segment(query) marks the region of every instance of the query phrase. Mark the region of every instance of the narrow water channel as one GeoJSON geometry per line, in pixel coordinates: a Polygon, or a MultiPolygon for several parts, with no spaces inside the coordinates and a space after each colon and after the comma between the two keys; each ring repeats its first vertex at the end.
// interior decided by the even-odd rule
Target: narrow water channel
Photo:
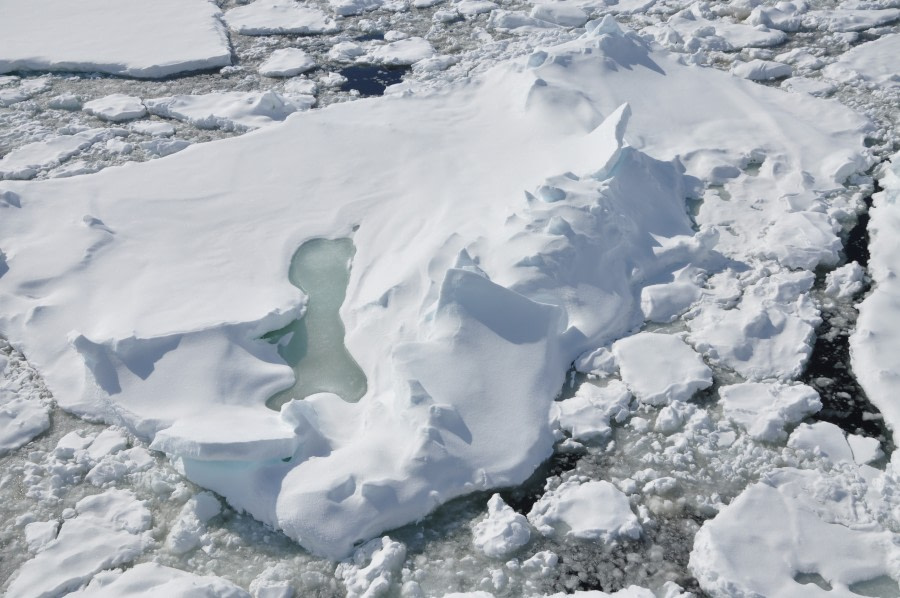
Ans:
{"type": "Polygon", "coordinates": [[[349,281],[350,262],[355,252],[352,240],[346,239],[315,239],[302,244],[293,257],[289,272],[289,280],[309,297],[304,315],[283,328],[266,334],[263,338],[277,345],[279,354],[294,370],[295,382],[293,386],[272,396],[267,402],[268,407],[277,410],[290,399],[301,399],[319,392],[331,392],[350,402],[356,402],[365,394],[367,387],[365,375],[344,344],[345,329],[339,313],[349,281]]]}

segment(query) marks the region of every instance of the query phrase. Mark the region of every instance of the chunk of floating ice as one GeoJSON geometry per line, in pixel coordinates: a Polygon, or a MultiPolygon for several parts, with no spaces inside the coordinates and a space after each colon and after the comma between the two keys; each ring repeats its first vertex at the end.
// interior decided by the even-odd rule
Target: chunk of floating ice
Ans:
{"type": "Polygon", "coordinates": [[[528,516],[533,525],[544,535],[560,535],[577,539],[610,542],[620,539],[638,539],[643,529],[631,509],[627,496],[607,481],[581,481],[573,479],[563,483],[559,487],[544,494],[534,505],[528,516]]]}
{"type": "MultiPolygon", "coordinates": [[[[865,491],[865,482],[836,472],[829,474],[811,470],[781,469],[766,475],[763,480],[747,489],[713,519],[705,523],[696,536],[688,565],[704,591],[716,598],[762,596],[785,598],[801,595],[826,596],[834,595],[812,584],[802,585],[803,575],[817,575],[831,586],[835,594],[854,595],[848,589],[852,584],[885,576],[897,576],[896,564],[900,553],[894,534],[882,528],[858,503],[858,494],[865,491]]],[[[882,500],[869,491],[868,497],[871,504],[882,500]]]]}
{"type": "Polygon", "coordinates": [[[611,420],[621,423],[625,421],[631,413],[630,406],[632,395],[624,383],[614,380],[602,388],[590,383],[583,383],[578,389],[574,397],[553,404],[551,413],[561,428],[569,433],[573,439],[581,441],[606,438],[612,433],[611,420]]]}
{"type": "Polygon", "coordinates": [[[889,8],[872,10],[835,8],[827,10],[815,10],[807,12],[802,19],[807,27],[823,29],[835,32],[848,32],[861,31],[900,20],[900,8],[889,8]]]}
{"type": "Polygon", "coordinates": [[[37,399],[18,396],[9,389],[0,387],[0,455],[16,449],[24,445],[49,428],[50,422],[48,408],[37,399]]]}
{"type": "Polygon", "coordinates": [[[400,40],[383,45],[377,47],[368,54],[364,60],[376,64],[391,66],[400,66],[411,65],[421,60],[432,58],[435,54],[435,50],[428,41],[420,37],[414,37],[400,40]]]}
{"type": "Polygon", "coordinates": [[[76,516],[63,522],[56,539],[48,542],[35,557],[24,563],[14,575],[7,589],[6,596],[28,598],[57,596],[78,588],[93,577],[99,571],[132,562],[154,542],[149,532],[151,517],[149,510],[128,490],[110,490],[102,494],[86,497],[75,505],[76,516]]]}
{"type": "Polygon", "coordinates": [[[859,45],[847,52],[840,55],[837,61],[825,67],[822,74],[828,78],[843,82],[848,82],[857,79],[890,88],[900,88],[900,75],[896,66],[896,56],[900,55],[900,33],[892,33],[876,40],[859,45]]]}
{"type": "Polygon", "coordinates": [[[900,381],[900,335],[897,331],[900,320],[900,306],[897,301],[900,288],[898,277],[900,268],[900,160],[898,152],[884,170],[880,181],[884,190],[873,195],[874,206],[870,211],[869,273],[874,282],[874,289],[859,306],[859,315],[856,328],[850,339],[851,356],[853,370],[869,399],[882,412],[886,424],[896,433],[900,428],[900,404],[896,399],[896,390],[900,381]]]}
{"type": "Polygon", "coordinates": [[[739,63],[732,67],[732,71],[736,76],[755,81],[764,81],[788,77],[792,76],[793,70],[790,65],[773,61],[755,59],[748,62],[739,63]]]}
{"type": "Polygon", "coordinates": [[[842,462],[854,462],[854,455],[843,431],[834,424],[827,422],[817,422],[813,424],[800,424],[788,439],[788,446],[795,449],[804,450],[812,452],[817,456],[827,459],[835,463],[842,462]]]}
{"type": "Polygon", "coordinates": [[[84,104],[83,108],[84,112],[96,116],[102,120],[114,122],[120,122],[140,118],[147,114],[147,110],[140,98],[118,93],[93,100],[84,104]]]}
{"type": "Polygon", "coordinates": [[[315,60],[303,50],[296,48],[282,48],[274,51],[259,67],[259,73],[264,76],[273,77],[292,77],[315,68],[315,60]]]}
{"type": "Polygon", "coordinates": [[[489,557],[500,559],[508,557],[530,541],[531,534],[529,522],[523,515],[517,513],[504,502],[499,494],[495,494],[488,500],[488,512],[486,517],[475,524],[473,531],[473,542],[476,548],[489,557]]]}
{"type": "Polygon", "coordinates": [[[335,20],[319,9],[302,5],[294,0],[256,0],[255,2],[226,11],[224,18],[230,29],[244,35],[303,34],[312,34],[333,33],[341,29],[335,20]]]}
{"type": "Polygon", "coordinates": [[[690,399],[696,391],[712,386],[712,372],[690,345],[675,335],[643,332],[620,340],[613,344],[612,351],[616,358],[623,381],[641,402],[653,405],[664,405],[674,400],[683,401],[690,399]]]}
{"type": "Polygon", "coordinates": [[[99,574],[86,586],[80,590],[66,595],[72,598],[137,598],[147,596],[164,596],[168,598],[195,598],[201,596],[207,596],[219,598],[251,598],[249,593],[225,579],[213,576],[202,576],[151,562],[139,564],[123,572],[117,571],[99,574]]]}
{"type": "Polygon", "coordinates": [[[221,67],[231,65],[231,49],[216,5],[205,0],[157,0],[150,6],[140,0],[121,0],[112,11],[105,0],[81,0],[77,3],[61,2],[54,0],[35,0],[25,3],[14,0],[0,0],[0,39],[4,40],[0,53],[0,73],[13,71],[38,70],[100,72],[137,77],[159,78],[182,72],[221,67]]]}
{"type": "Polygon", "coordinates": [[[279,93],[271,91],[263,92],[219,92],[197,95],[180,95],[146,100],[145,104],[151,114],[183,121],[202,129],[217,129],[241,131],[263,127],[283,120],[296,110],[296,105],[286,101],[279,93]]]}
{"type": "Polygon", "coordinates": [[[548,22],[565,27],[582,27],[588,20],[588,15],[574,2],[561,1],[538,4],[535,5],[530,13],[533,18],[548,22]]]}
{"type": "Polygon", "coordinates": [[[769,442],[783,441],[788,437],[784,427],[796,424],[808,416],[817,412],[823,407],[818,394],[813,388],[801,384],[789,385],[776,382],[762,382],[760,383],[745,383],[726,386],[719,389],[724,415],[745,428],[753,439],[769,442]]]}
{"type": "Polygon", "coordinates": [[[44,141],[33,142],[20,147],[5,155],[0,161],[0,178],[17,179],[29,179],[35,177],[40,170],[55,166],[70,158],[79,152],[101,141],[105,141],[117,136],[124,136],[128,132],[121,129],[110,129],[98,128],[79,132],[71,135],[61,135],[50,138],[44,141]]]}
{"type": "Polygon", "coordinates": [[[400,570],[406,557],[406,546],[386,536],[379,539],[374,539],[358,549],[353,556],[352,562],[345,562],[338,565],[335,572],[335,576],[343,581],[348,598],[362,598],[383,595],[400,575],[400,570]]]}

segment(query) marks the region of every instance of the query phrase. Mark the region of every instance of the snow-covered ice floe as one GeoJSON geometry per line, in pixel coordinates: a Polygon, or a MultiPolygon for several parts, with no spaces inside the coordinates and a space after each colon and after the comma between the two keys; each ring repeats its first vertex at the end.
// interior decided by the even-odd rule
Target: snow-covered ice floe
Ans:
{"type": "Polygon", "coordinates": [[[253,3],[233,8],[225,13],[224,18],[230,28],[238,33],[246,35],[300,34],[312,34],[333,33],[340,29],[336,22],[322,11],[318,9],[302,5],[294,0],[257,0],[253,3]]]}
{"type": "MultiPolygon", "coordinates": [[[[808,236],[765,246],[785,268],[830,263],[837,235],[822,196],[870,164],[862,143],[867,123],[847,109],[693,66],[648,45],[607,17],[574,41],[496,66],[482,78],[430,93],[410,91],[294,115],[283,123],[234,139],[190,147],[173,157],[68,180],[4,183],[0,243],[8,269],[0,278],[0,330],[39,367],[59,404],[70,411],[122,424],[179,460],[185,475],[318,553],[335,559],[349,554],[355,543],[414,520],[459,494],[522,483],[551,452],[554,440],[547,414],[572,362],[634,331],[643,321],[641,289],[669,282],[687,261],[720,267],[730,255],[750,260],[761,240],[781,240],[777,226],[801,226],[808,236]],[[326,393],[287,402],[278,413],[265,408],[266,399],[293,383],[291,370],[262,336],[301,316],[305,298],[286,276],[292,255],[307,239],[352,237],[356,249],[344,306],[345,344],[367,377],[368,393],[355,405],[326,393]],[[685,211],[685,197],[697,186],[695,176],[730,181],[734,192],[763,198],[749,206],[706,201],[698,217],[699,233],[685,211]],[[763,162],[761,177],[741,174],[751,158],[763,162]]],[[[809,316],[799,298],[812,282],[799,274],[754,271],[740,275],[756,287],[739,300],[705,289],[698,301],[715,304],[718,319],[693,322],[688,340],[708,358],[779,370],[754,353],[752,343],[808,341],[809,316]],[[739,308],[738,320],[752,335],[742,352],[725,353],[715,330],[739,308]]],[[[625,375],[632,392],[651,401],[683,399],[708,383],[708,369],[685,341],[674,339],[695,374],[686,387],[649,388],[625,375]]],[[[153,113],[218,124],[215,110],[190,111],[191,102],[174,98],[144,102],[153,113]]],[[[608,527],[584,532],[634,537],[638,527],[608,527]]],[[[641,365],[620,350],[617,361],[641,365]]]]}
{"type": "Polygon", "coordinates": [[[900,152],[885,167],[880,181],[884,191],[874,194],[869,231],[871,236],[869,269],[874,285],[873,291],[859,306],[859,316],[856,329],[850,339],[853,370],[872,403],[879,408],[888,427],[895,433],[900,429],[900,404],[897,400],[897,389],[900,382],[900,321],[900,285],[897,280],[900,251],[900,204],[900,152]]]}
{"type": "Polygon", "coordinates": [[[142,78],[158,78],[182,72],[216,68],[231,64],[231,49],[218,7],[206,0],[156,0],[151,4],[138,0],[118,0],[113,7],[106,0],[80,0],[76,2],[60,2],[56,0],[0,0],[0,72],[37,70],[99,72],[142,78]]]}

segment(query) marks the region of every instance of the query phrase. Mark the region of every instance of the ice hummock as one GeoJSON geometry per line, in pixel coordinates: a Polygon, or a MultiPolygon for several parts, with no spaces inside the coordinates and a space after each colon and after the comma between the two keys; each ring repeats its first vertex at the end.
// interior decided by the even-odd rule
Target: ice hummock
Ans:
{"type": "Polygon", "coordinates": [[[80,0],[76,2],[61,2],[57,0],[0,0],[0,40],[0,73],[16,71],[60,71],[99,72],[133,77],[158,78],[184,72],[223,67],[231,64],[231,49],[217,6],[206,0],[156,0],[151,4],[137,0],[119,0],[113,9],[105,0],[80,0]]]}

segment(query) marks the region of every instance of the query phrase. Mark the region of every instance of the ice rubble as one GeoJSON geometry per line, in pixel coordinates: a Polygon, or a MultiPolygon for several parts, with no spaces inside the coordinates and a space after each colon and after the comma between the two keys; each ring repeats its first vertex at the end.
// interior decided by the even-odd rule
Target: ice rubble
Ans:
{"type": "Polygon", "coordinates": [[[0,52],[0,72],[36,70],[99,72],[136,77],[158,78],[182,72],[222,67],[231,64],[231,49],[217,6],[206,0],[155,0],[151,6],[140,0],[120,0],[113,11],[105,0],[80,0],[76,2],[60,2],[56,0],[0,0],[0,38],[3,42],[0,52]]]}
{"type": "Polygon", "coordinates": [[[558,535],[584,540],[600,541],[606,543],[623,539],[636,539],[640,537],[642,529],[637,517],[632,511],[628,498],[624,493],[607,481],[587,481],[572,478],[558,487],[545,493],[534,505],[527,517],[539,532],[545,535],[558,535]]]}
{"type": "Polygon", "coordinates": [[[274,91],[258,92],[237,92],[233,91],[193,95],[182,95],[148,99],[144,103],[151,114],[186,122],[201,129],[222,129],[228,131],[245,131],[262,127],[282,121],[299,108],[284,97],[274,91]]]}
{"type": "MultiPolygon", "coordinates": [[[[795,214],[818,234],[776,256],[790,264],[797,254],[827,261],[818,248],[834,235],[833,223],[816,209],[819,195],[869,163],[861,150],[865,122],[839,106],[764,88],[726,74],[684,65],[663,51],[651,50],[609,19],[588,24],[588,34],[567,44],[497,67],[487,77],[435,94],[402,94],[309,112],[243,138],[189,148],[176,157],[65,181],[4,184],[19,207],[4,208],[0,235],[9,270],[0,278],[0,295],[8,308],[0,319],[0,331],[23,348],[44,373],[59,403],[71,411],[121,423],[181,460],[186,475],[322,555],[346,556],[355,542],[423,516],[438,504],[466,492],[519,483],[548,455],[554,442],[546,416],[568,366],[576,358],[631,331],[643,318],[639,296],[644,285],[657,282],[692,261],[722,260],[710,248],[747,259],[761,222],[776,223],[795,214]],[[265,399],[291,384],[290,370],[259,337],[299,315],[303,296],[286,279],[292,252],[306,239],[352,235],[357,247],[342,313],[347,346],[367,375],[370,392],[356,405],[322,394],[289,403],[278,414],[264,408],[265,399]],[[733,173],[746,164],[749,151],[786,176],[765,178],[773,199],[746,211],[754,217],[745,228],[703,212],[703,226],[721,234],[695,236],[683,205],[690,181],[680,163],[650,159],[641,148],[665,159],[680,157],[689,172],[703,177],[733,173]],[[703,111],[694,90],[702,87],[703,111]]],[[[803,312],[798,295],[806,281],[787,278],[746,307],[803,312]]],[[[206,123],[209,109],[190,114],[178,98],[147,104],[150,110],[206,123]]],[[[692,323],[691,341],[716,348],[715,323],[692,323]]],[[[751,317],[750,329],[772,336],[751,317]]],[[[735,182],[755,189],[747,176],[735,182]]]]}
{"type": "Polygon", "coordinates": [[[526,518],[509,507],[502,499],[499,494],[495,494],[489,499],[487,516],[475,525],[473,531],[473,545],[490,558],[506,558],[528,543],[531,536],[531,528],[526,518]]]}
{"type": "Polygon", "coordinates": [[[880,410],[888,427],[895,433],[900,429],[900,404],[896,399],[896,391],[900,382],[900,336],[896,332],[900,316],[900,285],[897,281],[900,240],[897,234],[900,226],[900,153],[894,155],[879,179],[884,190],[873,195],[874,206],[870,211],[869,233],[871,238],[870,245],[869,273],[873,280],[874,288],[870,295],[858,306],[859,316],[856,329],[850,339],[853,370],[871,402],[880,410]]]}
{"type": "Polygon", "coordinates": [[[133,596],[164,596],[168,598],[249,598],[250,594],[237,586],[219,577],[198,575],[153,563],[142,563],[123,572],[116,570],[99,574],[87,585],[78,591],[67,594],[70,598],[125,598],[133,596]]]}

